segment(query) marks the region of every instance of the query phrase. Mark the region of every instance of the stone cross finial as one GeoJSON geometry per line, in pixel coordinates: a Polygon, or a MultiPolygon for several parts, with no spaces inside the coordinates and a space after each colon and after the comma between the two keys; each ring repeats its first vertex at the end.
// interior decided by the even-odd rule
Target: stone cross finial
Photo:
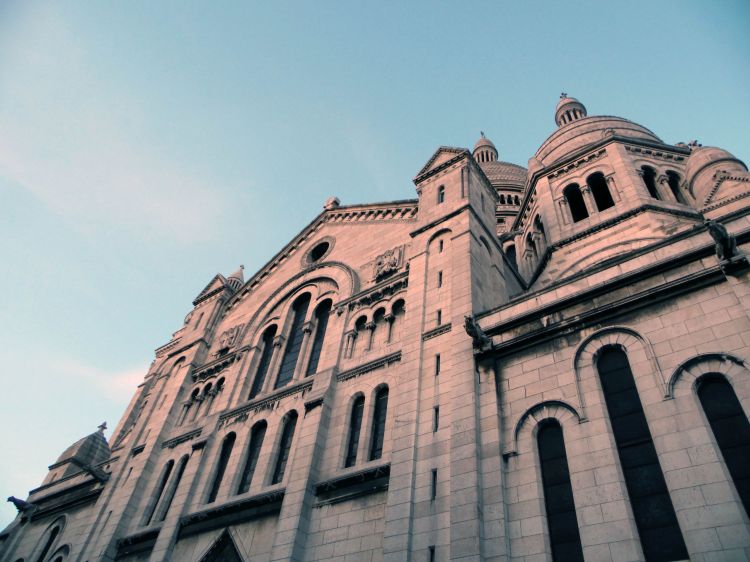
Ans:
{"type": "Polygon", "coordinates": [[[103,422],[98,427],[99,431],[103,433],[107,428],[107,422],[105,421],[103,422]]]}

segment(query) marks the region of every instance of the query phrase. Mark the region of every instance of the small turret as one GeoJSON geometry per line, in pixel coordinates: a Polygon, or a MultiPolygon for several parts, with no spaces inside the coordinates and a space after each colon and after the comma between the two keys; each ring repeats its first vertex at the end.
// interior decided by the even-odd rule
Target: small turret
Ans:
{"type": "Polygon", "coordinates": [[[574,121],[587,117],[587,112],[585,106],[575,98],[569,97],[564,91],[560,96],[560,100],[556,106],[555,117],[555,122],[559,128],[574,121]]]}
{"type": "Polygon", "coordinates": [[[239,269],[230,275],[227,279],[227,283],[234,292],[240,289],[244,283],[244,265],[240,265],[239,269]]]}
{"type": "Polygon", "coordinates": [[[109,459],[111,455],[111,451],[103,432],[107,423],[102,423],[97,431],[77,441],[66,449],[58,458],[56,462],[49,467],[50,472],[45,480],[45,484],[49,483],[82,471],[89,471],[93,467],[109,459]]]}
{"type": "Polygon", "coordinates": [[[480,132],[481,137],[476,143],[472,153],[476,161],[480,163],[493,162],[498,160],[498,151],[492,141],[486,138],[484,132],[480,132]]]}

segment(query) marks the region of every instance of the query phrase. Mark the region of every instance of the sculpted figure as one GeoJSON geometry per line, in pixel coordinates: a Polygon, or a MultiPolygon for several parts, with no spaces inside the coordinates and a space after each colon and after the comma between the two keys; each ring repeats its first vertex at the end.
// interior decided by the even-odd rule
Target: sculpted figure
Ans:
{"type": "Polygon", "coordinates": [[[725,227],[720,223],[712,220],[708,220],[704,223],[707,228],[709,233],[715,242],[715,249],[717,257],[722,261],[731,259],[737,254],[736,241],[734,237],[730,235],[725,227]]]}
{"type": "Polygon", "coordinates": [[[467,334],[472,338],[474,347],[480,350],[485,350],[490,348],[492,344],[490,339],[482,330],[476,321],[473,316],[465,316],[465,320],[464,327],[467,334]]]}

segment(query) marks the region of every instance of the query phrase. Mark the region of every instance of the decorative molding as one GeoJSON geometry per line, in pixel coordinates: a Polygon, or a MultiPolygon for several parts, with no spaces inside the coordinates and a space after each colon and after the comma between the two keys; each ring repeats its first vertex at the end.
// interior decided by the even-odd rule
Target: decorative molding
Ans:
{"type": "Polygon", "coordinates": [[[729,180],[729,181],[750,182],[750,177],[746,171],[744,176],[737,175],[733,175],[729,172],[725,170],[719,170],[713,175],[714,185],[704,201],[704,205],[708,205],[710,203],[723,182],[729,180]]]}
{"type": "Polygon", "coordinates": [[[135,457],[136,456],[142,452],[145,448],[145,444],[141,444],[141,445],[136,446],[131,449],[131,456],[135,457]]]}
{"type": "Polygon", "coordinates": [[[358,377],[375,370],[386,367],[393,363],[401,361],[402,352],[400,350],[393,353],[340,373],[337,376],[337,381],[341,382],[358,377]]]}
{"type": "Polygon", "coordinates": [[[624,147],[626,151],[643,155],[662,160],[680,162],[686,159],[682,154],[677,154],[661,150],[638,146],[632,146],[625,143],[624,147]]]}
{"type": "Polygon", "coordinates": [[[556,179],[588,164],[599,159],[606,154],[606,148],[600,148],[599,150],[592,152],[585,156],[566,165],[556,169],[550,173],[548,177],[556,179]]]}
{"type": "Polygon", "coordinates": [[[131,554],[142,553],[146,551],[151,551],[156,543],[159,534],[160,528],[155,528],[125,537],[116,541],[116,549],[115,560],[123,559],[131,554]]]}
{"type": "Polygon", "coordinates": [[[249,418],[250,412],[256,413],[262,410],[268,409],[273,410],[282,399],[299,393],[303,396],[312,389],[313,381],[308,379],[301,382],[293,386],[283,388],[273,394],[260,398],[233,410],[225,413],[219,416],[217,430],[238,423],[243,423],[249,418]]]}
{"type": "Polygon", "coordinates": [[[157,358],[161,357],[169,351],[178,345],[181,340],[182,339],[178,337],[159,347],[155,350],[155,354],[157,358]]]}
{"type": "Polygon", "coordinates": [[[235,362],[240,360],[243,352],[250,348],[248,347],[244,347],[222,356],[194,370],[191,375],[193,382],[202,382],[215,376],[235,362]]]}
{"type": "Polygon", "coordinates": [[[437,327],[422,334],[422,341],[426,341],[433,338],[441,335],[451,331],[452,327],[452,323],[448,323],[437,327]]]}
{"type": "Polygon", "coordinates": [[[223,331],[217,339],[218,344],[217,347],[217,351],[213,354],[218,357],[222,352],[230,349],[235,346],[239,339],[241,329],[241,325],[235,325],[223,331]]]}
{"type": "Polygon", "coordinates": [[[346,308],[351,311],[370,306],[372,304],[403,291],[408,287],[408,269],[385,281],[379,283],[347,299],[338,302],[332,309],[339,315],[343,313],[346,308]]]}
{"type": "Polygon", "coordinates": [[[274,513],[280,511],[285,494],[285,489],[281,488],[272,491],[259,494],[240,500],[231,502],[215,507],[190,514],[181,518],[179,524],[178,539],[219,528],[225,527],[274,513]]]}
{"type": "Polygon", "coordinates": [[[385,463],[341,475],[315,484],[315,495],[320,499],[316,502],[315,507],[337,503],[370,494],[387,490],[389,486],[390,472],[390,463],[385,463]]]}
{"type": "Polygon", "coordinates": [[[722,199],[710,205],[701,208],[701,212],[704,213],[714,210],[726,205],[745,198],[750,197],[750,191],[746,191],[738,194],[732,197],[722,199]]]}
{"type": "Polygon", "coordinates": [[[161,445],[162,449],[168,448],[173,449],[178,445],[191,440],[195,438],[200,436],[202,432],[202,428],[199,428],[165,441],[161,445]]]}
{"type": "Polygon", "coordinates": [[[342,222],[351,223],[356,223],[378,221],[407,221],[415,219],[418,211],[418,200],[408,200],[399,205],[376,208],[369,207],[351,208],[346,208],[340,207],[333,211],[329,211],[323,221],[327,223],[338,223],[342,222]]]}

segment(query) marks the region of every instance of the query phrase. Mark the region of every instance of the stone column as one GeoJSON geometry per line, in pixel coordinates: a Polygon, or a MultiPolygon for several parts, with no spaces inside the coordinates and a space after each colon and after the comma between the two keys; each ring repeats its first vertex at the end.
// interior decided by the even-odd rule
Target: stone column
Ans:
{"type": "Polygon", "coordinates": [[[572,223],[572,215],[569,208],[567,201],[563,196],[558,201],[559,208],[561,221],[563,225],[567,225],[572,223]]]}
{"type": "Polygon", "coordinates": [[[589,217],[595,212],[597,212],[598,209],[590,189],[587,184],[581,187],[581,191],[583,198],[589,217]]]}
{"type": "Polygon", "coordinates": [[[310,344],[310,334],[313,332],[315,323],[311,319],[303,324],[302,328],[303,332],[303,339],[294,374],[291,383],[297,382],[305,376],[305,372],[308,366],[309,358],[308,348],[310,344]]]}
{"type": "Polygon", "coordinates": [[[370,351],[372,349],[374,337],[376,326],[375,322],[371,321],[365,325],[365,329],[369,332],[368,335],[368,340],[367,344],[366,351],[370,351]]]}
{"type": "Polygon", "coordinates": [[[383,317],[387,324],[387,338],[386,343],[390,343],[392,339],[393,324],[395,320],[395,315],[391,314],[387,314],[383,317]]]}

